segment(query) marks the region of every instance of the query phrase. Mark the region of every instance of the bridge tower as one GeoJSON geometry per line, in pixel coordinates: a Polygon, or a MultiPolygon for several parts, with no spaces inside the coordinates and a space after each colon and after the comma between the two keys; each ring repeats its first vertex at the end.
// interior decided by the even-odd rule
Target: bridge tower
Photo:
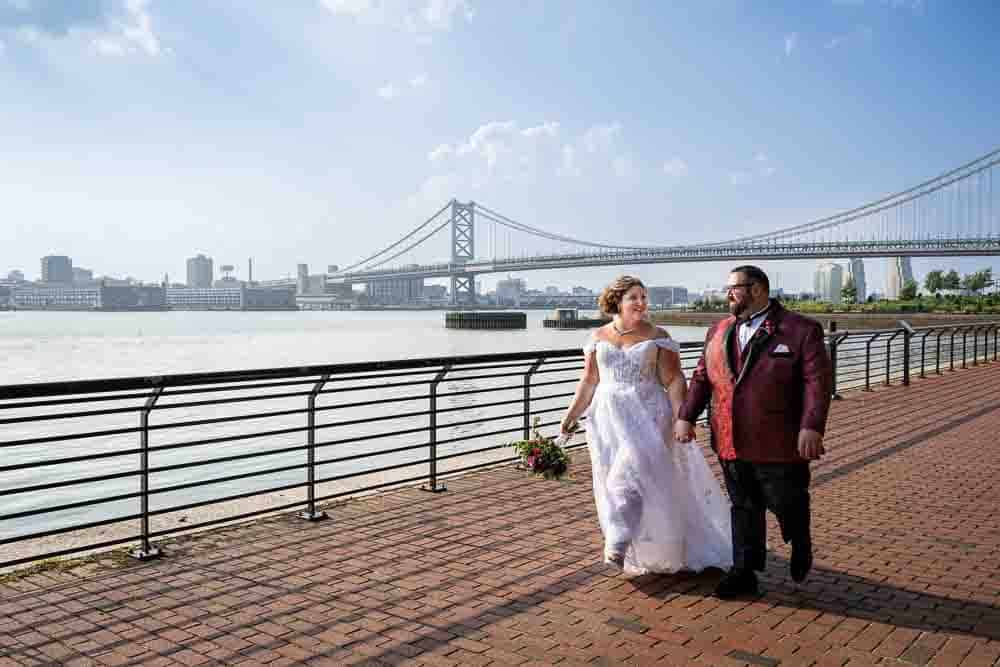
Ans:
{"type": "MultiPolygon", "coordinates": [[[[454,199],[451,202],[451,264],[460,265],[475,259],[475,237],[474,233],[475,225],[475,202],[461,203],[454,199]]],[[[475,274],[465,274],[459,275],[451,274],[450,297],[452,305],[463,303],[472,304],[476,302],[475,279],[475,274]]]]}

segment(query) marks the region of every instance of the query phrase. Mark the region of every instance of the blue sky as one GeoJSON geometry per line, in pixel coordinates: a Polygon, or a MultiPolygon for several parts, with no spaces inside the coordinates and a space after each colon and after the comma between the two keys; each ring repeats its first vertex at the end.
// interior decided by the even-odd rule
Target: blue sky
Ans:
{"type": "MultiPolygon", "coordinates": [[[[558,233],[619,244],[694,243],[800,223],[899,190],[987,152],[1000,144],[995,108],[998,83],[1000,4],[919,0],[732,1],[604,3],[550,1],[523,5],[475,0],[311,0],[276,2],[161,0],[0,0],[0,201],[0,272],[19,267],[35,277],[42,254],[65,253],[95,272],[144,279],[183,278],[184,258],[201,251],[245,274],[246,258],[253,255],[256,278],[285,276],[301,261],[320,272],[327,264],[348,264],[407,232],[451,198],[479,201],[513,218],[558,233]]],[[[654,282],[695,287],[724,282],[727,265],[624,267],[654,282]]],[[[526,274],[529,286],[602,284],[621,269],[526,274]]],[[[796,262],[765,266],[792,290],[811,286],[812,264],[796,262]]],[[[993,261],[978,259],[914,262],[917,274],[936,264],[970,271],[993,261]]],[[[442,259],[449,251],[443,238],[406,260],[442,259]]],[[[511,244],[526,253],[559,249],[512,238],[511,244]]],[[[873,261],[868,274],[877,287],[885,271],[873,261]]]]}

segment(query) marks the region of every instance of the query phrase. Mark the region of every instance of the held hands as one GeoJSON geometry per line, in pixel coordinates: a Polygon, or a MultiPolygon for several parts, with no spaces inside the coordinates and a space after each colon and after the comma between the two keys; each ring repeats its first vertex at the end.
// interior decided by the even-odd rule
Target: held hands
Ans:
{"type": "Polygon", "coordinates": [[[675,442],[686,443],[695,439],[696,435],[694,425],[688,421],[677,419],[674,423],[673,433],[675,442]]]}
{"type": "Polygon", "coordinates": [[[816,431],[808,429],[803,429],[799,431],[798,442],[798,450],[801,457],[808,460],[818,460],[825,452],[823,445],[823,435],[816,431]]]}

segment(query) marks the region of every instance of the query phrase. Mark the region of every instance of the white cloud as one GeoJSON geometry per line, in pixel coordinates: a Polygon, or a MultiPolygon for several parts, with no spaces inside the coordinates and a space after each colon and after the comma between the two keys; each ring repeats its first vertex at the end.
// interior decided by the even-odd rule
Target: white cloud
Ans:
{"type": "Polygon", "coordinates": [[[474,10],[466,0],[429,0],[426,5],[419,12],[419,16],[427,27],[433,30],[450,30],[456,14],[460,14],[467,22],[471,22],[475,15],[474,10]]]}
{"type": "Polygon", "coordinates": [[[426,74],[421,73],[411,78],[409,82],[411,87],[416,88],[422,87],[428,82],[428,78],[426,74]]]}
{"type": "Polygon", "coordinates": [[[689,170],[687,163],[682,159],[678,157],[673,157],[664,162],[662,169],[663,173],[672,178],[678,178],[687,174],[689,170]]]}
{"type": "Polygon", "coordinates": [[[454,154],[454,150],[450,144],[441,144],[428,153],[428,159],[432,162],[440,162],[454,154]]]}
{"type": "Polygon", "coordinates": [[[124,39],[135,46],[148,55],[153,56],[159,56],[162,50],[159,39],[153,31],[151,17],[147,10],[150,0],[126,0],[126,6],[128,22],[124,23],[119,26],[124,39]]]}
{"type": "Polygon", "coordinates": [[[527,137],[546,136],[551,137],[555,137],[559,134],[560,124],[557,122],[546,122],[541,125],[527,128],[521,131],[521,134],[527,137]]]}
{"type": "Polygon", "coordinates": [[[590,153],[594,153],[603,150],[607,150],[615,141],[621,130],[621,125],[617,123],[596,125],[587,130],[584,135],[581,142],[584,150],[590,153]]]}
{"type": "Polygon", "coordinates": [[[399,95],[399,91],[393,83],[389,82],[383,86],[378,88],[376,92],[379,97],[386,100],[390,100],[394,99],[399,95]]]}
{"type": "Polygon", "coordinates": [[[102,37],[93,39],[91,43],[96,53],[103,56],[122,56],[126,54],[126,49],[120,42],[102,37]]]}
{"type": "Polygon", "coordinates": [[[794,52],[797,47],[799,38],[797,33],[792,33],[785,36],[784,41],[784,51],[786,56],[790,56],[794,52]]]}

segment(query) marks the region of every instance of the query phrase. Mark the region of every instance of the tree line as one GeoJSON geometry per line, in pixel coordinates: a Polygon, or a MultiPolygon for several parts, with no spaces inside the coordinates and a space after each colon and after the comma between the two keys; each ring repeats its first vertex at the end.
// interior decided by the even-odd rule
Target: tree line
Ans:
{"type": "MultiPolygon", "coordinates": [[[[946,290],[964,290],[976,296],[987,287],[993,284],[992,268],[986,268],[961,277],[953,268],[946,272],[942,270],[934,270],[927,273],[924,282],[924,289],[932,295],[937,296],[939,292],[946,290]]],[[[906,281],[901,287],[898,299],[906,301],[916,299],[919,289],[919,284],[913,279],[906,281]]],[[[854,278],[850,276],[841,291],[841,297],[847,303],[856,303],[858,294],[854,278]]]]}

